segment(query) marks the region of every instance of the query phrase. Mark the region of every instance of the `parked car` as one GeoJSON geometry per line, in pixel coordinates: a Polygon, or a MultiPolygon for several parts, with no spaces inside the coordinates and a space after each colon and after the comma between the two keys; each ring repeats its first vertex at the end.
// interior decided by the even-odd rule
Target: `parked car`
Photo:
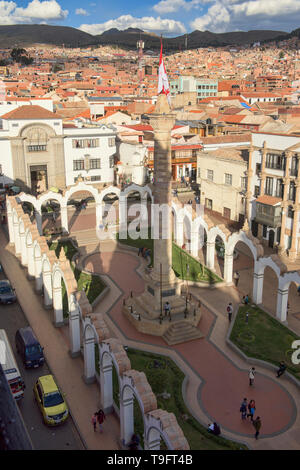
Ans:
{"type": "Polygon", "coordinates": [[[35,384],[33,390],[35,399],[38,405],[43,417],[45,424],[53,426],[58,425],[62,423],[67,419],[69,415],[69,411],[63,395],[60,391],[52,375],[47,375],[39,377],[35,384]]]}
{"type": "Polygon", "coordinates": [[[0,283],[0,303],[5,304],[10,304],[16,301],[17,297],[16,296],[15,290],[11,285],[9,280],[1,280],[0,283]]]}
{"type": "Polygon", "coordinates": [[[29,327],[21,328],[16,332],[15,339],[17,352],[19,353],[22,358],[25,368],[35,368],[43,365],[45,360],[43,353],[43,349],[37,339],[31,327],[27,326],[29,327]]]}

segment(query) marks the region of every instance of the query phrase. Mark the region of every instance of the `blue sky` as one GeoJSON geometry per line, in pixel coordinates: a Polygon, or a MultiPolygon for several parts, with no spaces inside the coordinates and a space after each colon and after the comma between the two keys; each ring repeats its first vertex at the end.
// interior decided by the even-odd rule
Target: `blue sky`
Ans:
{"type": "Polygon", "coordinates": [[[129,27],[137,27],[146,31],[171,36],[180,35],[197,29],[218,32],[257,29],[269,29],[287,31],[300,27],[300,0],[138,0],[112,0],[108,1],[100,0],[82,2],[78,0],[8,0],[0,0],[0,24],[27,24],[40,23],[66,25],[75,27],[92,34],[100,34],[104,31],[111,28],[125,29],[129,27]]]}

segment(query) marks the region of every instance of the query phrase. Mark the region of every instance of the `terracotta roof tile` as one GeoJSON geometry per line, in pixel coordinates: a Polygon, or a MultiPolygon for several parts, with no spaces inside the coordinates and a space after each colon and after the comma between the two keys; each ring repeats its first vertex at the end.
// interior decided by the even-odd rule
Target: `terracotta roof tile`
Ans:
{"type": "Polygon", "coordinates": [[[15,120],[22,119],[60,119],[60,116],[40,106],[34,105],[25,105],[17,108],[1,116],[2,119],[17,119],[15,120]]]}

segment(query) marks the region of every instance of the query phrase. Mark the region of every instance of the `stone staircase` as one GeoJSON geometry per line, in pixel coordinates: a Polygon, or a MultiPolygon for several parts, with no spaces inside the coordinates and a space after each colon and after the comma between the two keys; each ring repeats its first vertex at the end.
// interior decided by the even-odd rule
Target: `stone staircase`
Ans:
{"type": "Polygon", "coordinates": [[[162,337],[166,342],[169,346],[189,341],[202,338],[204,336],[200,331],[200,330],[186,321],[182,320],[183,321],[177,321],[169,327],[162,337]]]}

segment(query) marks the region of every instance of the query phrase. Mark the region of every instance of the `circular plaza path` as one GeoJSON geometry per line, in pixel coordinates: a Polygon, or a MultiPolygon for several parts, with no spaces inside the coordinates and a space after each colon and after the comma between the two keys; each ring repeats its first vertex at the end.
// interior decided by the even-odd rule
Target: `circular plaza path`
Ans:
{"type": "Polygon", "coordinates": [[[239,369],[210,339],[216,318],[214,313],[203,307],[203,317],[199,325],[204,338],[173,346],[167,347],[162,338],[151,336],[137,332],[122,313],[122,306],[123,298],[129,296],[131,290],[135,294],[142,293],[144,289],[144,282],[137,272],[140,262],[137,257],[126,252],[114,251],[93,254],[85,258],[83,267],[89,271],[104,274],[110,277],[123,293],[107,313],[115,324],[127,339],[146,344],[168,348],[177,351],[184,360],[200,378],[202,383],[198,391],[198,401],[200,406],[209,419],[219,422],[222,428],[241,436],[253,436],[255,430],[249,421],[242,422],[239,410],[241,401],[245,397],[256,400],[256,416],[260,416],[263,424],[260,437],[270,437],[285,431],[294,423],[297,413],[295,402],[289,393],[276,378],[272,378],[260,373],[256,374],[254,387],[249,387],[248,372],[249,367],[245,364],[245,370],[239,369]]]}

